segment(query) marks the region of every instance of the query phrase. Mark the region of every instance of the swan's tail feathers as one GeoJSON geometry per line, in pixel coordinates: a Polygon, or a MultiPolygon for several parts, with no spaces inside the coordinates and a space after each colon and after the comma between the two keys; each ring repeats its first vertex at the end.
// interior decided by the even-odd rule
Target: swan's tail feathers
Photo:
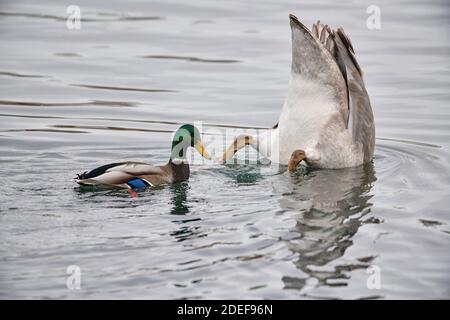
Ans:
{"type": "Polygon", "coordinates": [[[337,61],[345,66],[343,73],[347,82],[349,102],[349,114],[347,123],[347,127],[350,131],[354,141],[357,146],[361,147],[364,155],[364,162],[368,162],[372,159],[375,145],[375,130],[373,114],[368,94],[363,80],[361,68],[357,62],[353,47],[348,36],[341,27],[335,33],[335,40],[338,54],[337,61]]]}
{"type": "Polygon", "coordinates": [[[317,22],[313,24],[312,29],[312,33],[319,41],[330,53],[333,57],[336,57],[336,47],[334,39],[334,33],[332,29],[327,25],[323,25],[319,19],[317,22]]]}
{"type": "Polygon", "coordinates": [[[329,26],[322,24],[319,19],[317,22],[312,25],[312,34],[330,53],[335,59],[345,78],[346,72],[345,67],[340,59],[340,56],[338,50],[336,42],[336,37],[339,37],[346,50],[352,62],[356,69],[362,77],[363,73],[361,68],[357,61],[354,48],[351,41],[349,36],[345,33],[343,28],[341,27],[336,30],[332,30],[329,26]]]}
{"type": "Polygon", "coordinates": [[[339,37],[342,42],[347,49],[349,57],[350,57],[355,67],[359,73],[362,78],[363,74],[363,73],[361,68],[357,61],[354,49],[350,39],[344,31],[345,30],[341,27],[335,31],[335,35],[339,37]]]}

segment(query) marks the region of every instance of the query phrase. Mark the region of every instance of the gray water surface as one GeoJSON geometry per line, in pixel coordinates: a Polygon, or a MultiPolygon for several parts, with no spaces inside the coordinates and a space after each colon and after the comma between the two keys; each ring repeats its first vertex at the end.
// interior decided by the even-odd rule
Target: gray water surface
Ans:
{"type": "Polygon", "coordinates": [[[449,211],[450,83],[449,1],[293,1],[106,1],[19,1],[2,1],[0,5],[0,251],[0,298],[203,298],[307,299],[312,298],[450,298],[450,215],[449,211]],[[229,126],[267,128],[277,121],[286,92],[291,65],[289,13],[294,13],[308,26],[318,19],[334,27],[342,26],[350,35],[365,76],[376,119],[377,139],[373,164],[342,170],[299,170],[295,175],[266,164],[247,163],[220,165],[208,161],[193,165],[190,181],[129,195],[126,190],[81,190],[71,180],[74,174],[112,161],[135,160],[161,164],[168,160],[171,134],[180,123],[202,121],[204,132],[229,126]],[[66,7],[72,4],[80,6],[82,14],[81,30],[66,29],[66,7]],[[368,30],[366,8],[373,3],[381,8],[381,30],[368,30]],[[81,290],[69,290],[66,284],[70,264],[81,269],[81,290]],[[366,282],[374,265],[380,271],[381,289],[370,289],[366,282]]]}

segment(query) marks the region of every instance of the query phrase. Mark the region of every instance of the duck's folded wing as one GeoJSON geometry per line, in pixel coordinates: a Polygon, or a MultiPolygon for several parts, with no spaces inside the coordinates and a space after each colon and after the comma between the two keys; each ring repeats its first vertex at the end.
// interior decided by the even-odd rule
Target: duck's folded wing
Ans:
{"type": "MultiPolygon", "coordinates": [[[[307,81],[307,83],[316,84],[318,93],[328,94],[332,94],[338,110],[342,116],[343,120],[348,118],[348,99],[346,83],[341,71],[331,51],[335,49],[329,49],[332,44],[328,38],[330,28],[319,25],[314,27],[311,33],[294,15],[290,15],[290,21],[292,33],[292,55],[291,80],[299,76],[307,81]],[[327,40],[329,44],[326,46],[327,40]]],[[[295,93],[302,89],[294,87],[304,85],[304,83],[291,81],[289,91],[294,93],[293,97],[295,97],[295,93]]]]}
{"type": "Polygon", "coordinates": [[[115,163],[102,166],[95,169],[87,173],[79,174],[75,181],[80,184],[96,184],[119,185],[124,184],[137,177],[145,175],[154,175],[163,174],[161,167],[149,165],[149,164],[138,162],[122,162],[120,163],[115,163]]]}
{"type": "Polygon", "coordinates": [[[347,122],[347,127],[351,133],[355,144],[362,148],[364,155],[364,163],[372,159],[375,143],[375,133],[374,118],[368,94],[366,90],[361,69],[356,59],[353,47],[348,36],[344,32],[343,28],[339,28],[334,34],[334,39],[336,47],[336,57],[338,62],[342,69],[343,74],[346,80],[348,91],[348,96],[349,114],[347,122]]]}

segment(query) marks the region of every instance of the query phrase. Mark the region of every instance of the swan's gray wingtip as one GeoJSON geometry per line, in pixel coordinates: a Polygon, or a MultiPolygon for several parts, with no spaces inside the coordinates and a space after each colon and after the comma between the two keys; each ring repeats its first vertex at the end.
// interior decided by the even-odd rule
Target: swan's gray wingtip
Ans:
{"type": "Polygon", "coordinates": [[[302,26],[302,24],[297,17],[293,14],[289,14],[289,16],[291,27],[295,26],[300,27],[302,26]]]}
{"type": "Polygon", "coordinates": [[[293,14],[289,14],[289,17],[291,21],[294,21],[299,22],[298,18],[293,14]]]}
{"type": "Polygon", "coordinates": [[[300,21],[294,14],[289,14],[291,28],[296,27],[302,30],[309,32],[309,29],[301,22],[300,21]]]}

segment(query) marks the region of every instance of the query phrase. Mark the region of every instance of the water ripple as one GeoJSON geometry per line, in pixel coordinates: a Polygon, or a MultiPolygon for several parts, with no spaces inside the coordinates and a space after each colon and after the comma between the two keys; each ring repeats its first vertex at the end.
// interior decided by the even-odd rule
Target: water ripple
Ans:
{"type": "Polygon", "coordinates": [[[0,100],[0,105],[12,105],[19,106],[42,107],[62,107],[85,106],[100,106],[123,107],[133,107],[137,104],[132,102],[126,101],[117,101],[97,100],[93,100],[85,102],[36,102],[26,101],[0,100]]]}
{"type": "MultiPolygon", "coordinates": [[[[104,18],[98,17],[94,18],[90,17],[87,18],[83,16],[82,21],[85,22],[92,22],[125,21],[144,21],[161,20],[165,18],[158,16],[149,16],[127,15],[122,15],[110,14],[109,17],[104,18]]],[[[37,13],[15,12],[9,12],[1,11],[0,16],[15,17],[35,18],[40,19],[47,19],[59,21],[66,21],[68,17],[55,15],[37,13]]]]}
{"type": "Polygon", "coordinates": [[[14,72],[0,71],[0,76],[6,76],[22,78],[47,78],[47,76],[40,75],[26,74],[22,74],[14,72]]]}
{"type": "Polygon", "coordinates": [[[142,56],[142,58],[155,59],[159,59],[178,60],[182,60],[192,62],[215,63],[237,63],[241,62],[240,60],[232,59],[211,59],[201,58],[189,56],[185,56],[165,55],[144,55],[146,56],[142,56]]]}
{"type": "Polygon", "coordinates": [[[172,133],[172,130],[155,129],[133,128],[124,127],[106,126],[97,126],[77,125],[52,125],[51,127],[57,128],[68,129],[79,129],[100,130],[105,130],[124,131],[128,131],[147,132],[159,132],[172,133]]]}
{"type": "Polygon", "coordinates": [[[160,89],[151,89],[143,88],[123,87],[111,86],[97,85],[77,84],[71,84],[71,86],[81,87],[85,88],[94,89],[106,90],[125,91],[148,92],[152,93],[155,92],[177,92],[176,90],[160,89]]]}
{"type": "Polygon", "coordinates": [[[64,130],[46,129],[32,128],[29,128],[25,129],[14,129],[0,130],[2,132],[42,132],[61,133],[88,133],[87,131],[75,130],[64,130]]]}

